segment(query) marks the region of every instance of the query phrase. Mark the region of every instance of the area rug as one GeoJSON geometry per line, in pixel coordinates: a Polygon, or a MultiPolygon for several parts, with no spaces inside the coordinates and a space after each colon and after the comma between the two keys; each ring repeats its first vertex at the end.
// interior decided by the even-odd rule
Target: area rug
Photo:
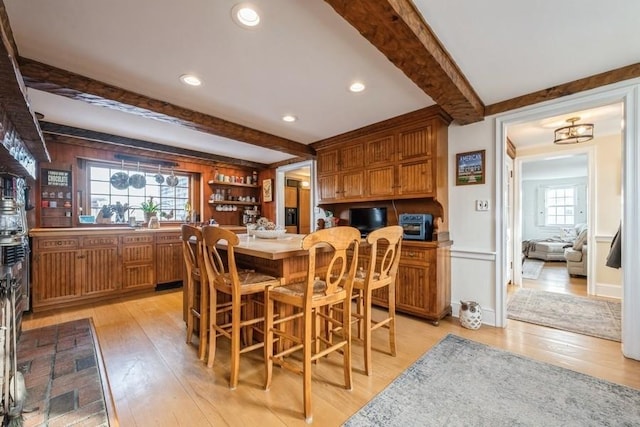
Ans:
{"type": "Polygon", "coordinates": [[[615,341],[621,341],[621,304],[617,302],[598,299],[591,297],[583,297],[524,288],[519,290],[509,298],[507,309],[507,318],[597,337],[615,341]]]}
{"type": "Polygon", "coordinates": [[[525,259],[522,268],[522,278],[529,279],[538,279],[544,267],[545,262],[541,260],[535,259],[525,259]]]}
{"type": "Polygon", "coordinates": [[[371,401],[351,417],[344,425],[349,427],[370,426],[602,426],[623,426],[640,425],[640,391],[548,364],[539,362],[450,334],[420,358],[371,401]]]}
{"type": "Polygon", "coordinates": [[[24,426],[110,426],[104,390],[108,390],[101,375],[102,362],[91,319],[82,319],[74,321],[37,329],[23,330],[18,343],[18,368],[23,372],[27,389],[27,399],[25,405],[24,426]]]}

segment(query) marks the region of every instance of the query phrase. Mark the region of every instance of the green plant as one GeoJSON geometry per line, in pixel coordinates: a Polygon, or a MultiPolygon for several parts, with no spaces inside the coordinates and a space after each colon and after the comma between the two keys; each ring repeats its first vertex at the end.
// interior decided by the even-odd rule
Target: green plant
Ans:
{"type": "Polygon", "coordinates": [[[153,201],[153,197],[149,197],[149,202],[145,201],[141,203],[141,209],[144,213],[153,214],[151,213],[155,213],[159,212],[160,204],[153,201]]]}

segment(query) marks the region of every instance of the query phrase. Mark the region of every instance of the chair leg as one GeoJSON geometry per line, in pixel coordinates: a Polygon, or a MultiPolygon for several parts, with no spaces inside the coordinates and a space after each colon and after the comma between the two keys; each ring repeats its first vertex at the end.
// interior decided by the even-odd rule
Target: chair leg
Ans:
{"type": "Polygon", "coordinates": [[[187,282],[187,322],[186,343],[190,344],[192,340],[193,331],[194,327],[194,323],[192,311],[193,301],[193,285],[190,279],[187,282]]]}
{"type": "Polygon", "coordinates": [[[363,298],[364,302],[364,315],[362,321],[364,328],[364,345],[363,343],[364,357],[365,372],[369,377],[372,373],[372,357],[371,340],[372,332],[371,328],[372,316],[371,297],[372,291],[369,289],[365,289],[363,298]]]}
{"type": "Polygon", "coordinates": [[[312,311],[308,311],[304,316],[303,337],[303,386],[304,408],[304,415],[307,423],[311,423],[313,419],[311,405],[311,377],[312,337],[312,311]]]}
{"type": "Polygon", "coordinates": [[[209,302],[208,291],[208,283],[201,283],[200,313],[200,317],[199,344],[199,360],[204,360],[206,356],[207,347],[208,341],[207,339],[209,330],[208,326],[209,326],[208,318],[209,314],[209,310],[208,306],[209,302]]]}
{"type": "Polygon", "coordinates": [[[272,361],[273,353],[273,317],[274,311],[273,302],[269,298],[269,291],[268,288],[265,292],[265,306],[264,308],[265,312],[264,341],[265,339],[264,350],[265,372],[265,382],[264,387],[268,391],[271,385],[273,366],[273,359],[272,361]]]}
{"type": "Polygon", "coordinates": [[[240,326],[241,320],[241,299],[233,297],[231,314],[232,312],[231,341],[231,363],[230,386],[231,390],[237,387],[239,371],[240,357],[240,340],[241,330],[240,326]]]}
{"type": "Polygon", "coordinates": [[[351,353],[351,336],[352,334],[350,326],[351,316],[351,301],[349,297],[344,301],[343,306],[345,307],[342,327],[344,334],[344,338],[346,342],[343,355],[345,386],[346,390],[352,390],[352,386],[351,353]]]}
{"type": "Polygon", "coordinates": [[[209,321],[209,328],[210,334],[208,342],[208,356],[207,365],[210,369],[212,367],[215,359],[216,350],[217,332],[216,326],[217,322],[217,292],[214,288],[209,296],[210,302],[210,306],[209,308],[211,312],[208,319],[209,321]]]}
{"type": "Polygon", "coordinates": [[[397,353],[396,346],[396,325],[395,318],[396,320],[395,307],[395,283],[391,283],[389,286],[389,296],[388,309],[390,320],[388,325],[389,327],[389,339],[390,351],[391,355],[395,357],[397,353]]]}

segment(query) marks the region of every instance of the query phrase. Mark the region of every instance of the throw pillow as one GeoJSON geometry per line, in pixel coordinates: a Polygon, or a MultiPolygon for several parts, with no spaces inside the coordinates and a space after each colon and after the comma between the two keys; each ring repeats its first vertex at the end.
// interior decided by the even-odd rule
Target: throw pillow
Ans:
{"type": "Polygon", "coordinates": [[[585,227],[580,233],[574,242],[573,247],[573,249],[577,251],[581,251],[583,246],[586,244],[587,238],[587,230],[585,227]]]}
{"type": "Polygon", "coordinates": [[[564,241],[573,241],[577,236],[575,228],[571,227],[569,228],[562,228],[561,233],[561,239],[564,241]]]}

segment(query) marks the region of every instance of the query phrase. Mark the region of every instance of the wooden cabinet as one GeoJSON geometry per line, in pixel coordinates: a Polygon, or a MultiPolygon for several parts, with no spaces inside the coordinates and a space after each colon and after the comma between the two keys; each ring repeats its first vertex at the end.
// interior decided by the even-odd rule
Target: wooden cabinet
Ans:
{"type": "Polygon", "coordinates": [[[284,206],[287,207],[297,208],[298,206],[298,187],[289,186],[285,186],[285,202],[284,206]]]}
{"type": "Polygon", "coordinates": [[[98,296],[111,293],[121,288],[121,270],[119,267],[118,238],[115,236],[86,236],[82,238],[82,258],[85,269],[84,279],[82,283],[82,288],[81,295],[86,296],[98,296]]]}
{"type": "Polygon", "coordinates": [[[364,154],[364,145],[361,141],[340,147],[323,150],[318,151],[318,185],[319,199],[323,202],[329,203],[339,201],[345,201],[363,198],[365,189],[364,154]]]}
{"type": "Polygon", "coordinates": [[[45,238],[33,240],[33,263],[32,268],[33,276],[32,281],[34,285],[32,289],[33,301],[32,307],[34,311],[38,308],[49,305],[65,303],[81,295],[81,286],[83,279],[82,275],[80,243],[78,238],[45,238]]]}
{"type": "MultiPolygon", "coordinates": [[[[415,315],[430,320],[436,325],[443,318],[451,313],[451,302],[449,278],[450,272],[449,242],[428,243],[403,241],[402,250],[395,290],[396,296],[396,311],[415,315]]],[[[388,307],[388,293],[384,290],[373,291],[373,304],[388,307]]],[[[366,258],[368,254],[368,247],[363,247],[361,258],[366,258]]]]}
{"type": "Polygon", "coordinates": [[[155,286],[155,275],[154,238],[153,234],[147,233],[134,234],[119,237],[121,238],[123,272],[123,289],[146,288],[150,288],[155,286]]]}
{"type": "Polygon", "coordinates": [[[434,118],[410,126],[387,129],[365,137],[360,136],[342,146],[340,144],[317,147],[319,200],[321,204],[415,198],[438,197],[437,190],[446,191],[447,152],[446,147],[446,126],[440,119],[434,118]]]}
{"type": "Polygon", "coordinates": [[[310,190],[307,188],[299,188],[299,213],[298,217],[299,221],[299,234],[308,234],[312,231],[311,228],[310,217],[311,219],[310,210],[310,190]]]}
{"type": "Polygon", "coordinates": [[[75,230],[68,232],[40,229],[33,236],[32,256],[33,264],[32,288],[33,302],[32,307],[34,311],[38,311],[82,304],[128,294],[153,290],[157,284],[183,281],[183,266],[182,249],[179,230],[161,231],[92,232],[75,230]],[[63,234],[71,234],[70,238],[63,234]]]}
{"type": "Polygon", "coordinates": [[[155,265],[156,283],[161,284],[182,281],[184,276],[184,261],[182,249],[182,245],[180,233],[160,233],[156,234],[155,261],[155,265]]]}

